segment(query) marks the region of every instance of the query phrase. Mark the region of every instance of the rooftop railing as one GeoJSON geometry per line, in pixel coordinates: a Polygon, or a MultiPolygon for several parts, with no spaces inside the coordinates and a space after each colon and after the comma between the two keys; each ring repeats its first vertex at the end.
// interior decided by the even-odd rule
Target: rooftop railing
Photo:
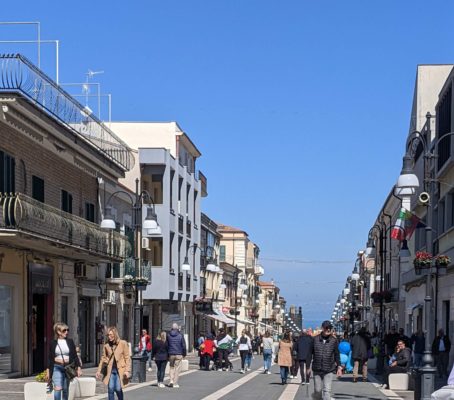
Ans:
{"type": "Polygon", "coordinates": [[[126,171],[132,169],[135,161],[130,147],[117,136],[101,121],[94,116],[88,108],[82,105],[21,54],[2,54],[0,58],[0,92],[19,92],[35,105],[39,107],[93,146],[118,166],[126,171]]]}

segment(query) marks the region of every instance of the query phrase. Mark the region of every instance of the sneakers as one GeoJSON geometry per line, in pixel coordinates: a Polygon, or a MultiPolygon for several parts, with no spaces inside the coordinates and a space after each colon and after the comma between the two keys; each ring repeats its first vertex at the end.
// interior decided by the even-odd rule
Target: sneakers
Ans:
{"type": "Polygon", "coordinates": [[[240,371],[243,375],[245,373],[244,369],[241,369],[240,371]]]}
{"type": "Polygon", "coordinates": [[[293,379],[295,377],[293,375],[289,375],[289,379],[293,379]]]}
{"type": "Polygon", "coordinates": [[[163,388],[166,386],[161,382],[159,382],[158,385],[159,388],[163,388]]]}
{"type": "Polygon", "coordinates": [[[246,368],[246,371],[251,371],[251,368],[246,368]]]}
{"type": "Polygon", "coordinates": [[[268,370],[266,368],[264,371],[264,374],[267,374],[268,372],[268,370]]]}
{"type": "Polygon", "coordinates": [[[173,387],[175,388],[179,388],[179,384],[174,384],[173,387]]]}
{"type": "Polygon", "coordinates": [[[174,386],[173,382],[170,382],[168,386],[170,387],[174,387],[174,386]]]}
{"type": "Polygon", "coordinates": [[[266,374],[267,372],[267,374],[271,374],[271,372],[267,370],[266,374]]]}

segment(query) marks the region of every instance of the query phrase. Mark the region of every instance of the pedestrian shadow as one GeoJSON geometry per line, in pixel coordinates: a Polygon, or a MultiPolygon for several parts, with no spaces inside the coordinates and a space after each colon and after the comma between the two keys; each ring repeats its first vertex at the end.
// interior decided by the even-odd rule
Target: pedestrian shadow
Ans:
{"type": "MultiPolygon", "coordinates": [[[[333,393],[333,395],[336,400],[341,399],[363,399],[365,398],[363,394],[357,394],[359,395],[351,394],[341,393],[335,392],[337,393],[333,393]]],[[[383,400],[383,397],[376,397],[369,395],[367,395],[367,399],[370,400],[383,400]]]]}

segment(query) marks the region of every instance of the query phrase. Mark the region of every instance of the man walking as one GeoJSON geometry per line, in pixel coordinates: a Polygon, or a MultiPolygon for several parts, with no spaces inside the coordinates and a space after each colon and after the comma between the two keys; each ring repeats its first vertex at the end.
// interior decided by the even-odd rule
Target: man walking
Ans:
{"type": "Polygon", "coordinates": [[[170,380],[169,387],[173,387],[178,388],[179,386],[178,382],[179,378],[179,374],[181,369],[181,362],[184,357],[186,357],[186,344],[183,336],[179,330],[178,324],[173,323],[172,328],[167,336],[167,341],[169,358],[170,370],[169,372],[170,376],[170,380]]]}
{"type": "Polygon", "coordinates": [[[310,384],[310,367],[313,350],[313,338],[306,333],[308,332],[304,329],[302,333],[294,344],[293,351],[295,355],[296,360],[299,364],[300,371],[302,383],[302,385],[310,384]]]}
{"type": "Polygon", "coordinates": [[[314,379],[314,398],[317,400],[331,400],[331,392],[332,382],[334,375],[341,376],[342,372],[338,347],[338,339],[332,335],[332,331],[333,327],[330,321],[324,321],[322,324],[322,332],[314,338],[312,357],[312,367],[314,379]]]}
{"type": "Polygon", "coordinates": [[[445,335],[443,329],[439,329],[438,335],[434,340],[432,346],[432,352],[435,357],[435,364],[437,367],[438,374],[440,378],[448,375],[448,371],[449,355],[451,347],[451,343],[449,337],[445,335]]]}
{"type": "Polygon", "coordinates": [[[354,360],[353,377],[353,382],[357,382],[358,372],[360,364],[362,368],[362,378],[365,383],[367,380],[367,371],[368,351],[371,347],[370,340],[367,335],[366,329],[363,326],[353,337],[351,342],[352,352],[352,359],[354,360]]]}

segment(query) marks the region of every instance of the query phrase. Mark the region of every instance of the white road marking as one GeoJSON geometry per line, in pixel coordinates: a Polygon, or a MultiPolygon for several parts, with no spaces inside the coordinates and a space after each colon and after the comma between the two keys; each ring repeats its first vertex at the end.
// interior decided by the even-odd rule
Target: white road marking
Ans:
{"type": "Polygon", "coordinates": [[[250,380],[254,378],[259,374],[263,373],[262,369],[254,371],[253,371],[241,378],[219,390],[209,395],[200,400],[217,400],[226,395],[237,388],[250,380]]]}
{"type": "Polygon", "coordinates": [[[301,384],[287,384],[285,388],[285,389],[281,395],[278,400],[293,400],[295,397],[301,384]]]}

